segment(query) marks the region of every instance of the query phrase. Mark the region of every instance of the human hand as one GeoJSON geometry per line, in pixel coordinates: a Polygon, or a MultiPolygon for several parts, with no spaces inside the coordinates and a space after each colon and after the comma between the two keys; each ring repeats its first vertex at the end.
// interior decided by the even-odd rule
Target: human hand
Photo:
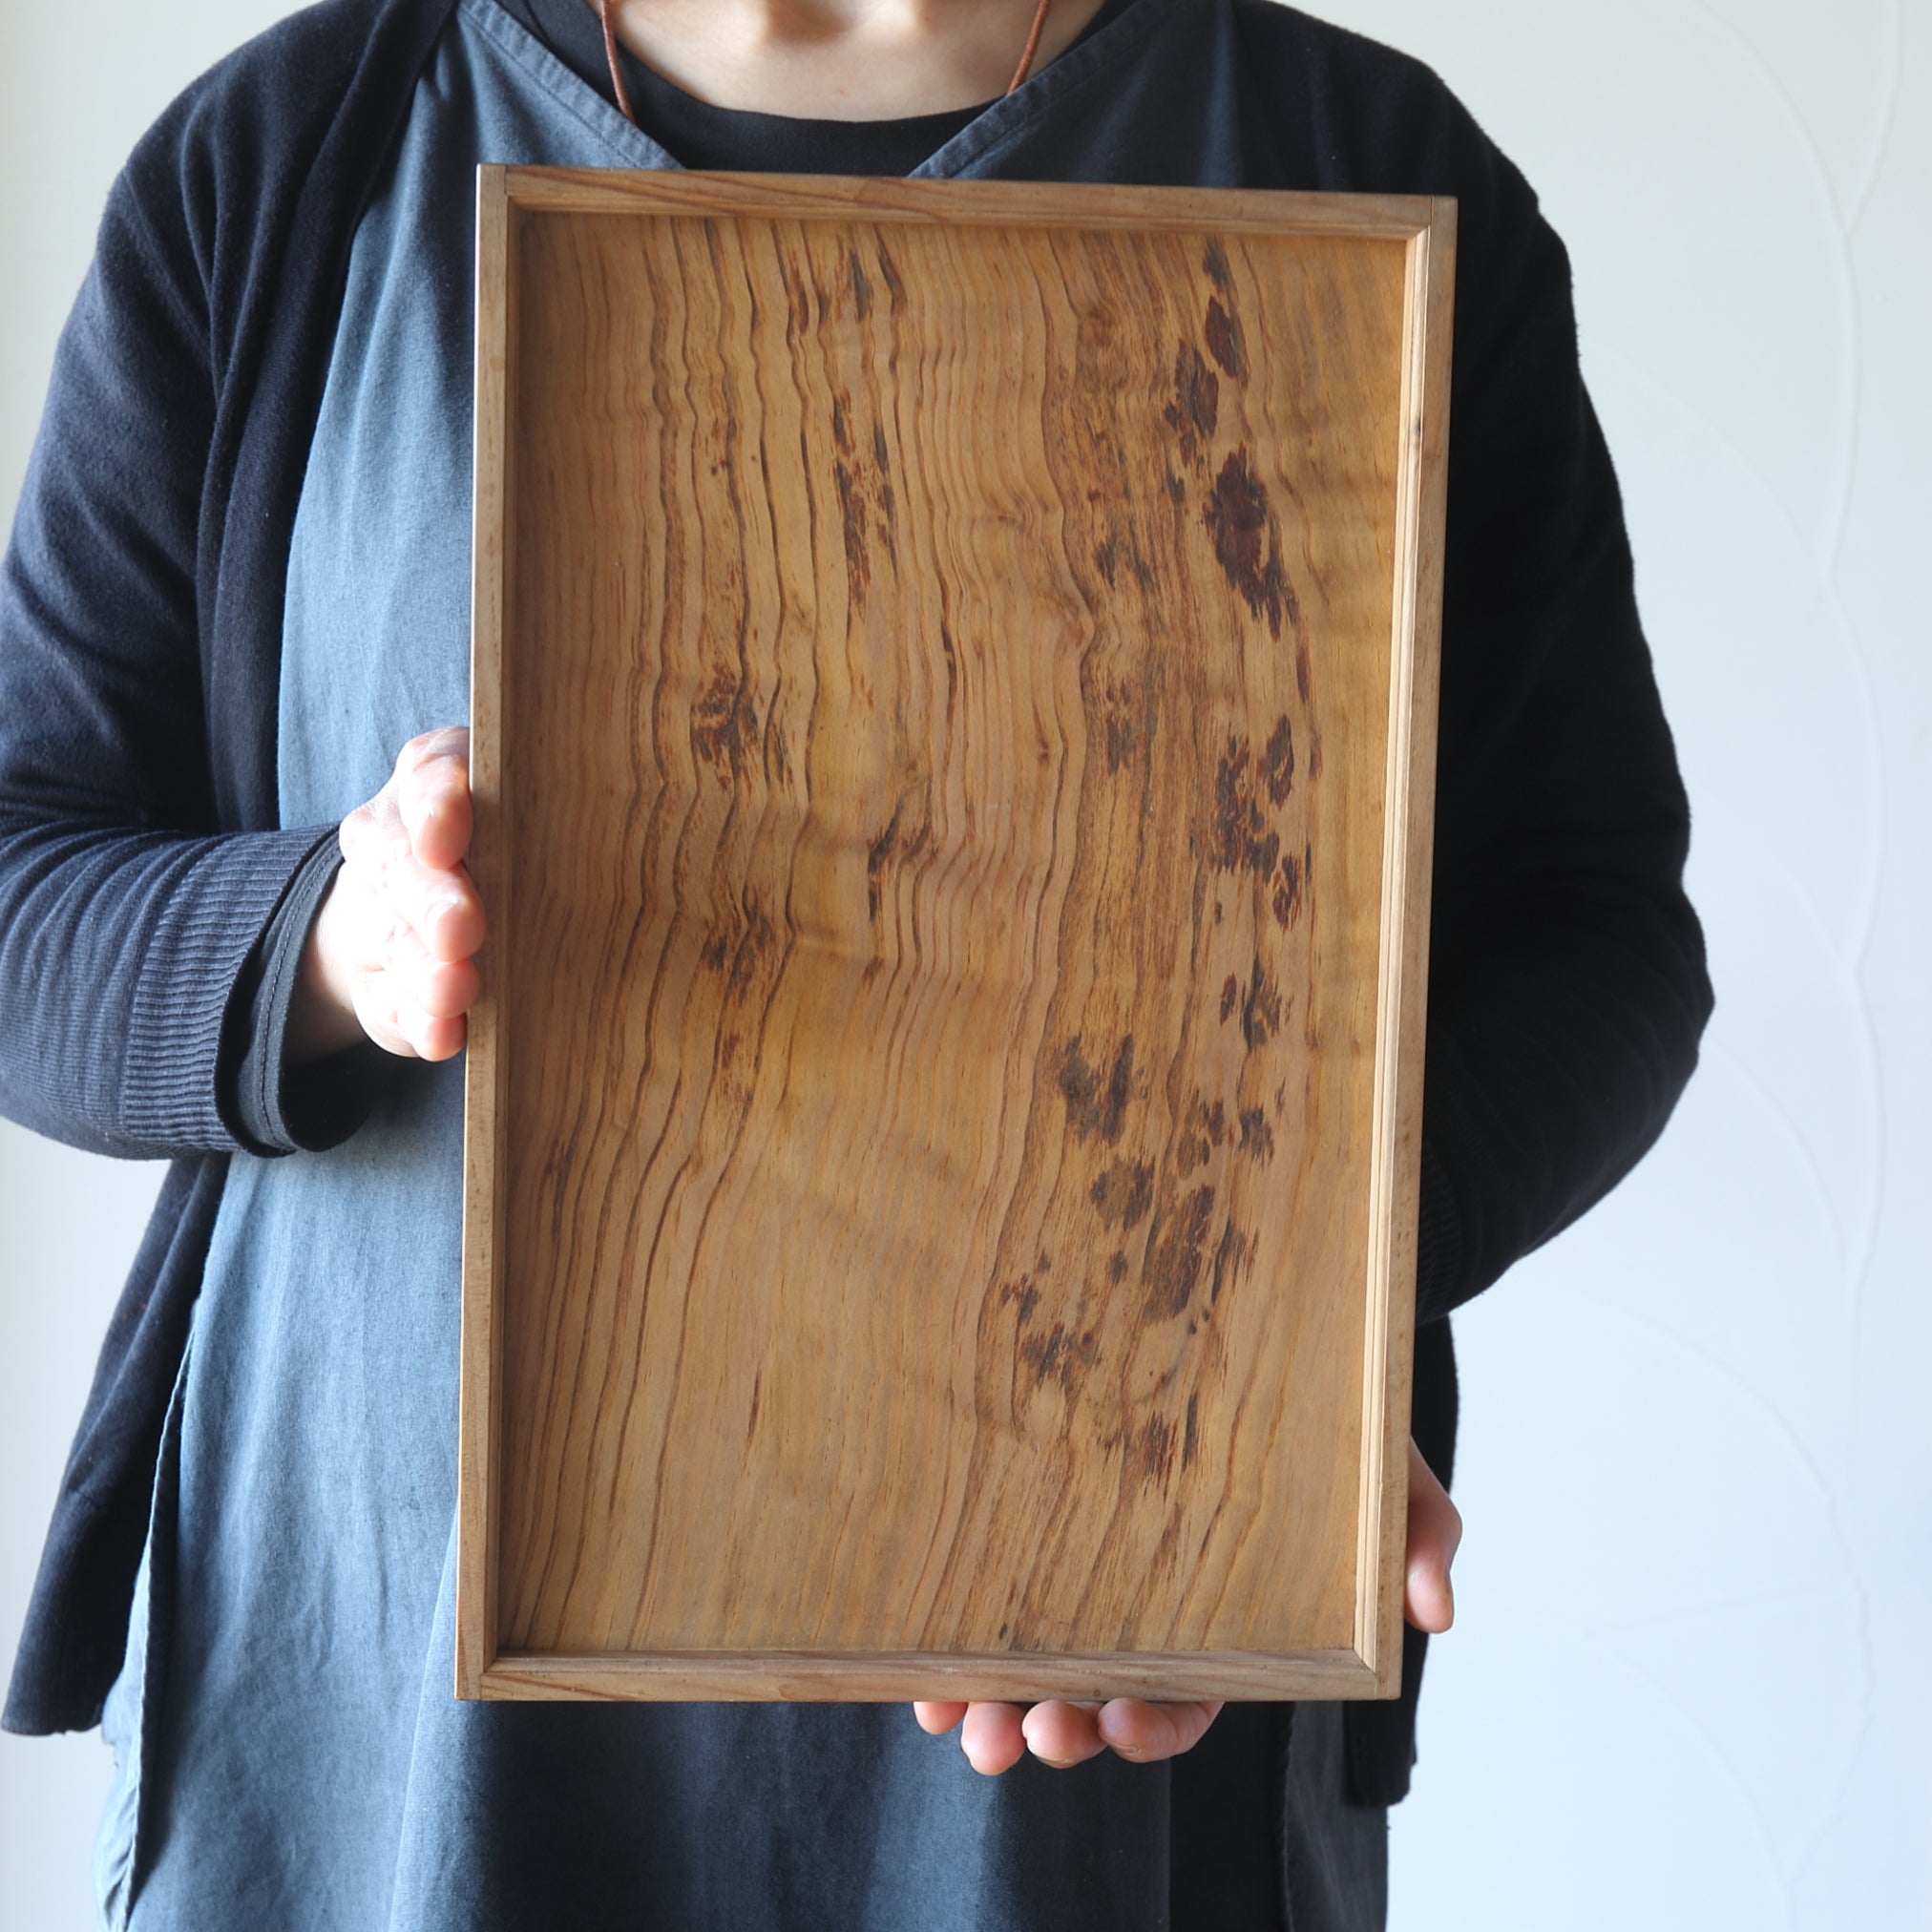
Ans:
{"type": "MultiPolygon", "coordinates": [[[[929,1734],[938,1735],[958,1726],[962,1749],[975,1771],[994,1775],[1008,1770],[1028,1752],[1054,1768],[1069,1768],[1110,1749],[1134,1762],[1151,1762],[1180,1754],[1200,1741],[1223,1707],[1219,1702],[1166,1704],[1123,1697],[1098,1706],[1053,1700],[1033,1705],[989,1702],[917,1702],[914,1706],[914,1718],[929,1734]]],[[[1418,1628],[1434,1634],[1448,1630],[1454,1612],[1449,1571],[1461,1536],[1461,1516],[1412,1440],[1409,1452],[1407,1555],[1404,1592],[1405,1617],[1418,1628]]]]}
{"type": "Polygon", "coordinates": [[[445,727],[410,741],[383,790],[345,818],[339,834],[344,862],[310,931],[291,1016],[287,1058],[296,1064],[368,1038],[390,1054],[444,1060],[462,1049],[467,1036],[467,1015],[480,989],[474,959],[486,929],[481,903],[464,864],[472,831],[468,765],[470,735],[465,727],[445,727]]]}

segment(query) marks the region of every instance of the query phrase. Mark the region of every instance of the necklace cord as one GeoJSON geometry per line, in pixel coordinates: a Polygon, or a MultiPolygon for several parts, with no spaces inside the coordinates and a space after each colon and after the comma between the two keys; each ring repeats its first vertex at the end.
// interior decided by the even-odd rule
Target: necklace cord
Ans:
{"type": "MultiPolygon", "coordinates": [[[[613,17],[613,0],[598,0],[604,47],[616,104],[628,121],[637,126],[637,119],[620,61],[618,41],[613,17]]],[[[1022,85],[1030,73],[1048,14],[1051,0],[1039,0],[1031,29],[1015,74],[1006,91],[1009,95],[1022,85]]]]}
{"type": "Polygon", "coordinates": [[[1009,95],[1023,84],[1031,69],[1047,17],[1050,0],[1039,0],[1031,30],[1023,50],[1018,66],[1007,90],[1009,95]]]}
{"type": "Polygon", "coordinates": [[[612,14],[612,0],[599,0],[599,13],[603,41],[616,104],[626,119],[636,126],[637,121],[620,62],[617,38],[612,14]]]}

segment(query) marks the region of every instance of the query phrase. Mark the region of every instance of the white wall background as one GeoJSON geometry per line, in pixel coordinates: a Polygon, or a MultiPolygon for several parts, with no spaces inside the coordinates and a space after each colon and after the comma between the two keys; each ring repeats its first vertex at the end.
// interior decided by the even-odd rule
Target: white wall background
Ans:
{"type": "MultiPolygon", "coordinates": [[[[1394,1923],[1398,1932],[1910,1932],[1932,1925],[1932,1403],[1924,1385],[1932,1346],[1932,275],[1923,238],[1932,164],[1932,0],[1333,0],[1326,12],[1430,59],[1538,184],[1575,258],[1586,365],[1626,483],[1651,639],[1697,814],[1692,887],[1708,926],[1720,1001],[1702,1072],[1660,1150],[1604,1209],[1518,1271],[1460,1325],[1466,1387],[1459,1629],[1432,1657],[1417,1796],[1396,1815],[1394,1923]]],[[[11,512],[58,324],[83,270],[101,197],[127,146],[180,83],[282,9],[279,0],[0,1],[0,513],[11,512]]],[[[0,1125],[0,1652],[10,1657],[51,1499],[97,1342],[158,1174],[86,1159],[0,1125]]],[[[89,1923],[87,1856],[106,1766],[97,1739],[0,1740],[0,1929],[74,1932],[89,1923]]]]}

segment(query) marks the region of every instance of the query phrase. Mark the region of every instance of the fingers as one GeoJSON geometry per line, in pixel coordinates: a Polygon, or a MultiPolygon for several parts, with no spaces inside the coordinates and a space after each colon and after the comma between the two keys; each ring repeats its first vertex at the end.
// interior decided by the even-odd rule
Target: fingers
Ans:
{"type": "Polygon", "coordinates": [[[1102,1708],[1097,1719],[1100,1737],[1118,1754],[1136,1762],[1151,1762],[1178,1755],[1193,1748],[1224,1708],[1221,1702],[1150,1703],[1136,1699],[1115,1699],[1102,1708]]]}
{"type": "Polygon", "coordinates": [[[391,780],[397,809],[410,841],[416,861],[430,872],[446,872],[459,864],[468,853],[472,826],[469,780],[470,733],[465,727],[446,727],[424,734],[404,746],[391,780]]]}
{"type": "Polygon", "coordinates": [[[1026,1746],[1035,1757],[1056,1769],[1067,1769],[1100,1754],[1107,1746],[1096,1723],[1097,1708],[1052,1699],[1035,1705],[1026,1712],[1019,1728],[1026,1746]]]}
{"type": "Polygon", "coordinates": [[[961,1722],[961,1747],[974,1770],[985,1775],[997,1775],[1012,1768],[1026,1753],[1026,1742],[1022,1729],[1023,1706],[1002,1703],[976,1702],[968,1705],[961,1722]]]}
{"type": "Polygon", "coordinates": [[[913,1709],[915,1720],[929,1735],[940,1735],[960,1723],[969,1707],[965,1702],[914,1702],[913,1709]]]}
{"type": "Polygon", "coordinates": [[[464,1045],[467,1036],[466,1017],[480,989],[477,968],[467,959],[447,962],[430,955],[411,929],[399,925],[392,928],[387,956],[368,990],[372,1011],[413,1056],[432,1061],[450,1058],[464,1045]]]}
{"type": "Polygon", "coordinates": [[[1014,1703],[914,1703],[914,1718],[929,1734],[939,1735],[958,1725],[962,1750],[975,1770],[990,1776],[1004,1773],[1028,1754],[1054,1769],[1069,1769],[1110,1749],[1134,1762],[1153,1762],[1185,1753],[1200,1740],[1223,1707],[1219,1702],[1158,1704],[1136,1699],[1117,1699],[1102,1706],[1049,1700],[1030,1706],[1014,1703]]]}
{"type": "Polygon", "coordinates": [[[346,860],[368,893],[408,923],[433,956],[448,960],[466,959],[480,947],[484,934],[483,908],[461,860],[468,851],[472,821],[467,774],[459,760],[439,753],[413,764],[408,747],[389,785],[344,820],[338,838],[346,860]]]}
{"type": "Polygon", "coordinates": [[[1409,1453],[1409,1498],[1404,1602],[1405,1617],[1413,1627],[1435,1635],[1448,1630],[1454,1620],[1454,1603],[1450,1570],[1462,1536],[1462,1521],[1459,1510],[1412,1440],[1409,1453]]]}
{"type": "Polygon", "coordinates": [[[394,920],[414,934],[429,956],[449,961],[466,959],[480,948],[484,934],[483,909],[473,885],[464,870],[431,871],[416,860],[399,818],[378,799],[355,810],[342,825],[338,839],[353,887],[381,914],[375,925],[394,920]]]}
{"type": "Polygon", "coordinates": [[[481,992],[474,957],[486,935],[483,907],[465,865],[473,827],[468,774],[469,732],[452,727],[425,733],[403,747],[388,784],[343,821],[338,836],[344,862],[311,931],[298,995],[303,1051],[312,1054],[348,1042],[340,1036],[344,1022],[391,1053],[439,1061],[460,1051],[467,1040],[467,1014],[481,992]]]}
{"type": "MultiPolygon", "coordinates": [[[[475,967],[468,961],[449,962],[433,959],[413,931],[346,865],[323,909],[310,942],[332,962],[328,972],[339,1002],[353,1015],[354,1036],[366,1038],[391,1054],[433,1060],[447,1059],[462,1047],[467,1035],[466,1016],[479,987],[475,967]]],[[[323,1040],[321,1047],[350,1043],[346,1040],[323,1040]]]]}

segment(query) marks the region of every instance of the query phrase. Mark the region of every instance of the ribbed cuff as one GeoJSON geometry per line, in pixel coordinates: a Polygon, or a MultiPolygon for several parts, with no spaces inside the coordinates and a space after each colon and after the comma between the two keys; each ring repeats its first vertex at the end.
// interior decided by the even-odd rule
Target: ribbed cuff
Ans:
{"type": "Polygon", "coordinates": [[[326,834],[311,830],[231,834],[188,844],[143,884],[156,903],[133,993],[118,1113],[125,1138],[159,1148],[226,1148],[241,1141],[240,1124],[221,1077],[237,989],[292,880],[326,834]]]}
{"type": "Polygon", "coordinates": [[[387,1056],[366,1042],[291,1068],[286,1060],[287,1038],[308,935],[343,861],[332,829],[311,850],[297,872],[249,960],[236,991],[223,1084],[242,1139],[251,1151],[266,1155],[326,1150],[348,1139],[371,1111],[382,1090],[387,1056]]]}

